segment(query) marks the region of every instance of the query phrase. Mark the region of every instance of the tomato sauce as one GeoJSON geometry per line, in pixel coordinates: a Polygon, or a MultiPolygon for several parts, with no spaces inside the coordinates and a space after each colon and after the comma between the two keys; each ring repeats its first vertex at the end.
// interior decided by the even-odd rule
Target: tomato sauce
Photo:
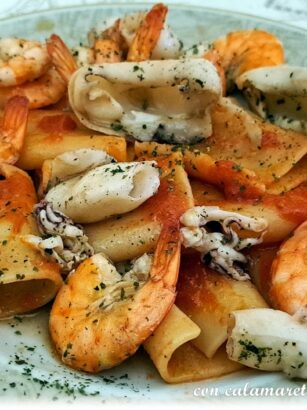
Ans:
{"type": "Polygon", "coordinates": [[[192,194],[186,190],[189,188],[188,182],[185,187],[185,182],[187,181],[185,172],[182,167],[178,165],[178,163],[180,156],[176,155],[169,155],[165,157],[149,158],[155,160],[161,170],[160,186],[157,193],[144,203],[144,210],[163,225],[174,226],[179,226],[179,219],[182,214],[193,205],[192,194]]]}
{"type": "Polygon", "coordinates": [[[5,180],[0,180],[0,218],[7,218],[13,225],[12,233],[15,234],[19,232],[26,221],[26,217],[31,213],[34,205],[37,201],[37,199],[33,184],[30,178],[20,172],[16,172],[4,179],[5,180]]]}
{"type": "Polygon", "coordinates": [[[280,146],[281,144],[280,140],[277,134],[272,132],[267,131],[262,133],[261,146],[263,148],[274,148],[280,146]]]}
{"type": "Polygon", "coordinates": [[[205,300],[206,305],[206,309],[213,310],[215,309],[218,303],[216,298],[211,289],[216,286],[221,286],[223,287],[231,285],[227,283],[228,278],[212,270],[204,265],[201,261],[199,253],[195,253],[186,255],[181,259],[180,272],[177,290],[176,304],[186,312],[203,307],[205,300]]]}
{"type": "Polygon", "coordinates": [[[285,219],[295,223],[299,225],[301,223],[307,220],[307,185],[303,184],[292,190],[280,195],[265,194],[262,199],[263,204],[271,207],[276,209],[281,216],[285,219]]]}
{"type": "Polygon", "coordinates": [[[247,173],[242,171],[240,167],[232,161],[226,160],[220,160],[222,161],[217,161],[211,171],[212,175],[212,182],[217,183],[223,188],[226,198],[236,198],[239,200],[253,200],[258,199],[262,195],[264,191],[264,187],[256,180],[255,176],[250,175],[247,173]]]}
{"type": "Polygon", "coordinates": [[[38,126],[41,130],[47,133],[52,135],[56,135],[60,136],[62,133],[74,131],[77,127],[77,126],[76,122],[72,119],[70,115],[64,114],[60,114],[56,115],[47,115],[45,116],[39,121],[38,126]]]}

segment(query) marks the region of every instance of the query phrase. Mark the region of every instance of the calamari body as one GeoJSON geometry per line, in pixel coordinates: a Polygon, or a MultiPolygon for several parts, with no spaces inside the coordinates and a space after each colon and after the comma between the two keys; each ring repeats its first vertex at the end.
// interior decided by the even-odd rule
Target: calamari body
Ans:
{"type": "Polygon", "coordinates": [[[228,356],[231,360],[238,361],[246,366],[265,371],[282,371],[290,377],[299,377],[305,379],[307,378],[307,327],[300,324],[292,317],[286,313],[278,310],[263,308],[250,309],[237,311],[232,312],[228,340],[226,347],[228,356]]]}
{"type": "Polygon", "coordinates": [[[50,202],[55,210],[62,212],[69,217],[75,222],[82,223],[90,223],[105,219],[113,215],[122,214],[130,211],[136,208],[153,195],[154,195],[160,185],[159,172],[155,161],[142,161],[144,162],[113,163],[102,165],[90,170],[79,176],[78,175],[56,185],[47,192],[45,199],[50,202]]]}
{"type": "Polygon", "coordinates": [[[265,67],[252,70],[245,73],[237,79],[237,85],[243,92],[252,110],[265,119],[270,121],[283,128],[290,129],[307,134],[307,123],[306,119],[307,113],[307,91],[306,87],[307,79],[307,69],[304,67],[300,67],[285,65],[274,67],[265,67]]]}
{"type": "Polygon", "coordinates": [[[212,134],[210,111],[212,105],[219,99],[221,92],[221,82],[215,67],[210,61],[199,59],[188,59],[186,60],[170,60],[116,63],[100,65],[93,65],[81,68],[72,77],[69,84],[69,97],[71,106],[82,123],[88,127],[107,134],[122,136],[128,136],[143,141],[155,140],[172,143],[191,143],[207,137],[212,134]]]}

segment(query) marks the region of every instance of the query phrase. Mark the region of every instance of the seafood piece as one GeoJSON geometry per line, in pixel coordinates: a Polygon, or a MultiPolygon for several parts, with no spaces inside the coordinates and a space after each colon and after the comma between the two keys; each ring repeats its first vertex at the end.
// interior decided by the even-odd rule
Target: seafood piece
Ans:
{"type": "MultiPolygon", "coordinates": [[[[186,49],[183,51],[182,58],[204,58],[204,55],[208,53],[213,49],[210,48],[210,44],[206,42],[199,42],[201,43],[194,44],[190,47],[186,49]]],[[[214,53],[218,54],[218,52],[214,51],[214,53]]]]}
{"type": "Polygon", "coordinates": [[[4,106],[9,99],[14,96],[23,96],[27,98],[29,102],[29,109],[35,109],[44,107],[56,103],[64,96],[67,89],[67,86],[53,66],[47,72],[37,79],[33,81],[24,83],[18,86],[10,87],[0,88],[0,106],[4,106]]]}
{"type": "Polygon", "coordinates": [[[307,220],[296,229],[291,237],[282,244],[271,266],[271,284],[269,293],[270,299],[274,307],[295,316],[300,321],[307,323],[307,220]]]}
{"type": "Polygon", "coordinates": [[[182,154],[178,152],[162,156],[146,154],[139,159],[153,159],[157,162],[159,169],[163,171],[160,176],[160,185],[157,193],[139,207],[132,211],[123,215],[119,218],[115,217],[97,223],[84,225],[84,229],[96,253],[102,252],[116,262],[135,258],[144,253],[152,253],[156,247],[159,236],[163,225],[171,220],[175,220],[179,224],[179,218],[186,209],[192,207],[194,203],[192,192],[186,173],[183,168],[182,154]],[[186,204],[184,208],[182,204],[186,204]],[[125,231],[125,235],[121,234],[125,231]]]}
{"type": "MultiPolygon", "coordinates": [[[[95,54],[93,49],[89,47],[83,46],[77,46],[79,47],[74,47],[71,51],[72,54],[76,62],[78,67],[82,67],[82,66],[95,63],[95,54]]],[[[69,49],[66,50],[69,52],[69,49]]]]}
{"type": "Polygon", "coordinates": [[[259,218],[252,218],[237,213],[225,211],[216,206],[197,206],[188,210],[181,216],[180,221],[184,226],[181,230],[183,245],[189,248],[193,248],[202,253],[201,258],[203,262],[213,269],[223,274],[226,274],[237,280],[246,280],[250,279],[245,267],[247,264],[247,259],[240,251],[262,242],[262,235],[259,237],[254,237],[240,238],[238,234],[234,229],[234,225],[241,230],[243,229],[255,232],[263,232],[267,226],[266,220],[259,218]]]}
{"type": "MultiPolygon", "coordinates": [[[[237,213],[245,215],[249,217],[257,217],[265,219],[268,225],[263,236],[263,244],[276,244],[286,239],[300,223],[307,219],[306,199],[307,191],[307,187],[299,187],[282,195],[262,195],[261,201],[246,201],[234,198],[226,198],[221,192],[211,185],[205,184],[200,180],[192,179],[191,182],[195,205],[200,206],[218,206],[223,210],[237,213]]],[[[253,248],[251,252],[253,253],[257,250],[253,248]]],[[[265,276],[264,281],[267,281],[267,276],[265,276]]]]}
{"type": "Polygon", "coordinates": [[[95,57],[95,63],[99,64],[107,62],[119,62],[123,60],[123,55],[128,53],[127,52],[125,41],[120,31],[120,19],[117,19],[113,25],[107,29],[102,32],[98,37],[94,38],[93,43],[93,50],[95,57]]]}
{"type": "Polygon", "coordinates": [[[83,262],[69,277],[67,282],[60,291],[52,308],[50,319],[50,332],[56,348],[63,362],[74,368],[95,373],[114,366],[122,362],[135,352],[140,345],[157,327],[171,307],[175,298],[175,286],[177,278],[180,256],[180,242],[170,244],[171,232],[165,232],[161,235],[152,265],[148,260],[142,264],[143,269],[133,270],[122,276],[117,272],[114,266],[101,254],[97,254],[83,262]]]}
{"type": "Polygon", "coordinates": [[[62,212],[76,222],[85,223],[96,222],[107,218],[111,216],[126,213],[136,208],[156,193],[160,183],[159,172],[155,161],[145,161],[141,162],[115,163],[100,166],[88,171],[83,175],[74,177],[58,184],[49,190],[45,198],[48,202],[52,203],[54,209],[62,212]]]}
{"type": "Polygon", "coordinates": [[[80,225],[76,225],[70,218],[66,217],[63,213],[53,210],[51,204],[46,202],[42,202],[34,207],[34,215],[36,218],[38,229],[43,238],[33,235],[28,235],[24,237],[24,241],[41,251],[42,254],[55,260],[61,266],[62,272],[67,273],[76,268],[81,262],[94,254],[93,248],[89,245],[87,236],[84,234],[83,229],[80,225]]]}
{"type": "Polygon", "coordinates": [[[64,42],[58,35],[54,34],[48,39],[47,46],[48,52],[53,63],[66,85],[67,85],[72,74],[80,67],[96,63],[113,62],[117,62],[121,61],[121,50],[115,40],[108,38],[98,38],[94,40],[93,48],[83,46],[77,47],[71,51],[64,42]]]}
{"type": "Polygon", "coordinates": [[[160,3],[153,6],[151,10],[142,18],[139,26],[136,31],[136,33],[129,47],[127,58],[128,61],[142,61],[151,59],[151,57],[160,37],[164,24],[168,8],[161,3],[160,3]]]}
{"type": "Polygon", "coordinates": [[[153,6],[151,10],[147,13],[142,12],[129,14],[119,20],[119,31],[129,48],[127,58],[128,61],[132,61],[172,59],[178,58],[181,53],[182,47],[182,43],[173,32],[169,26],[165,23],[168,7],[160,3],[153,6]]]}
{"type": "Polygon", "coordinates": [[[0,133],[0,162],[14,163],[18,160],[24,141],[26,132],[29,108],[27,98],[18,96],[10,98],[5,107],[1,130],[0,133]]]}
{"type": "Polygon", "coordinates": [[[72,76],[69,86],[69,98],[71,106],[80,121],[87,127],[104,133],[120,136],[131,136],[139,140],[146,141],[154,139],[168,142],[191,143],[209,136],[212,132],[210,110],[212,106],[219,99],[221,91],[220,79],[214,66],[208,60],[191,59],[184,60],[145,61],[137,64],[129,62],[89,66],[81,68],[72,76]]]}
{"type": "Polygon", "coordinates": [[[71,52],[61,38],[57,35],[53,33],[47,42],[47,49],[53,64],[65,83],[67,85],[71,76],[78,68],[78,66],[71,52]]]}
{"type": "MultiPolygon", "coordinates": [[[[179,216],[188,209],[193,201],[188,179],[181,165],[176,162],[177,154],[162,158],[156,158],[161,171],[161,183],[157,195],[149,199],[146,205],[148,213],[161,223],[162,227],[155,251],[151,268],[147,279],[143,268],[141,284],[130,283],[127,298],[116,269],[108,260],[100,254],[95,255],[81,264],[68,278],[68,282],[61,289],[52,308],[50,320],[50,331],[57,350],[65,363],[75,368],[91,372],[97,372],[117,365],[134,353],[137,349],[156,329],[173,305],[175,297],[175,290],[179,267],[181,251],[179,225],[179,216]],[[115,286],[117,291],[111,294],[115,286]]],[[[141,265],[147,265],[145,260],[141,265]]]]}
{"type": "Polygon", "coordinates": [[[204,58],[208,60],[214,64],[220,77],[223,91],[223,95],[226,95],[226,79],[224,70],[221,62],[221,58],[217,50],[210,48],[210,45],[207,43],[198,43],[200,44],[195,44],[191,47],[185,50],[182,56],[184,58],[204,58]]]}
{"type": "Polygon", "coordinates": [[[116,42],[111,39],[98,39],[95,41],[94,48],[95,62],[96,64],[107,63],[117,63],[121,61],[122,61],[122,59],[121,54],[122,54],[121,50],[119,46],[116,42]]]}
{"type": "Polygon", "coordinates": [[[236,81],[238,88],[242,90],[252,110],[261,117],[285,129],[290,129],[307,134],[307,94],[306,90],[307,74],[307,69],[304,67],[283,65],[276,67],[264,67],[255,69],[247,72],[240,76],[236,81]]]}
{"type": "MultiPolygon", "coordinates": [[[[128,50],[128,46],[124,37],[122,36],[120,28],[121,19],[117,18],[113,23],[113,19],[111,25],[100,33],[93,29],[88,33],[88,40],[94,57],[93,62],[99,63],[112,62],[119,62],[125,60],[127,55],[128,50]]],[[[90,62],[87,64],[91,64],[90,62]]]]}
{"type": "Polygon", "coordinates": [[[213,49],[217,50],[221,58],[221,63],[226,73],[227,85],[228,90],[232,88],[235,81],[240,75],[248,71],[259,67],[276,66],[284,63],[284,52],[283,45],[277,37],[270,33],[260,30],[241,30],[243,31],[232,32],[222,38],[218,39],[213,42],[213,49]]]}
{"type": "Polygon", "coordinates": [[[58,264],[49,260],[24,242],[24,235],[38,235],[37,229],[32,212],[33,207],[37,201],[35,190],[31,178],[23,171],[13,166],[1,162],[0,167],[1,178],[0,183],[0,256],[1,261],[0,274],[0,318],[8,317],[29,312],[51,301],[63,283],[59,272],[60,268],[58,264]]]}
{"type": "Polygon", "coordinates": [[[73,177],[81,175],[86,172],[101,165],[118,162],[104,151],[89,148],[87,149],[80,149],[65,152],[52,159],[44,161],[42,168],[41,184],[39,190],[42,195],[57,184],[73,177]]]}
{"type": "Polygon", "coordinates": [[[226,90],[227,86],[226,83],[226,78],[224,69],[222,65],[221,57],[217,51],[218,50],[212,49],[203,54],[203,58],[213,63],[216,68],[220,78],[222,86],[222,96],[226,95],[226,90]]]}
{"type": "Polygon", "coordinates": [[[22,39],[10,38],[0,38],[0,87],[14,86],[22,84],[28,81],[31,81],[39,77],[46,72],[50,65],[50,60],[45,45],[42,44],[36,41],[30,41],[22,39]]]}
{"type": "Polygon", "coordinates": [[[229,335],[226,347],[229,358],[246,366],[265,371],[282,371],[291,377],[307,378],[307,328],[296,321],[288,314],[278,310],[253,308],[255,309],[240,310],[232,312],[229,328],[229,335]]]}

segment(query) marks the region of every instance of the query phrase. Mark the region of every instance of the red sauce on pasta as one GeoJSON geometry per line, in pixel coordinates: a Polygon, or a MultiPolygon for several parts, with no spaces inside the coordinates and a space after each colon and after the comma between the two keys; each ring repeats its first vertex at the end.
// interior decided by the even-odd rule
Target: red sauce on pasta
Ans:
{"type": "Polygon", "coordinates": [[[277,134],[272,132],[267,131],[262,133],[261,146],[263,148],[271,148],[279,146],[281,143],[277,134]]]}
{"type": "Polygon", "coordinates": [[[34,205],[37,201],[36,195],[31,179],[20,172],[16,172],[1,181],[0,179],[0,218],[5,218],[11,222],[13,226],[12,233],[15,234],[19,232],[26,221],[26,217],[31,213],[34,205]]]}
{"type": "Polygon", "coordinates": [[[207,267],[201,262],[199,253],[194,253],[192,254],[186,254],[181,260],[179,280],[177,287],[177,292],[176,304],[186,312],[192,311],[193,309],[202,308],[205,301],[206,309],[209,310],[214,310],[217,304],[216,297],[210,289],[213,287],[218,286],[224,287],[228,285],[226,277],[221,275],[207,267]]]}
{"type": "Polygon", "coordinates": [[[74,131],[77,127],[77,126],[76,122],[72,119],[70,115],[64,114],[59,114],[57,115],[47,115],[45,116],[39,121],[38,126],[41,130],[47,133],[52,134],[60,134],[64,132],[74,131]]]}
{"type": "Polygon", "coordinates": [[[307,185],[301,185],[294,189],[283,194],[279,195],[275,195],[265,194],[262,199],[262,204],[270,206],[276,209],[279,214],[285,219],[295,223],[299,224],[307,220],[307,185]]]}
{"type": "Polygon", "coordinates": [[[188,183],[184,183],[187,181],[185,172],[181,166],[180,167],[181,156],[177,155],[170,155],[165,157],[149,158],[156,160],[161,171],[160,185],[157,193],[145,203],[144,208],[151,216],[165,226],[179,226],[179,218],[185,211],[193,205],[191,192],[187,192],[185,188],[189,187],[188,183]]]}
{"type": "Polygon", "coordinates": [[[212,182],[218,183],[222,187],[227,198],[236,198],[244,200],[251,200],[258,199],[263,192],[263,187],[259,183],[254,176],[249,175],[249,174],[242,171],[241,167],[232,161],[222,160],[215,163],[216,166],[212,168],[212,182]]]}

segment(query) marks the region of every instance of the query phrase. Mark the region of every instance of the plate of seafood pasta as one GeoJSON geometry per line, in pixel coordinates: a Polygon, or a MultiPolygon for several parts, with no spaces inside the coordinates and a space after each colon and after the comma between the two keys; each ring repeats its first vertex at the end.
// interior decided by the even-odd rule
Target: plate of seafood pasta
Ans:
{"type": "Polygon", "coordinates": [[[199,397],[222,400],[243,388],[247,396],[260,389],[271,397],[280,389],[304,391],[307,369],[307,53],[300,45],[307,41],[306,31],[267,20],[207,8],[158,4],[84,6],[58,9],[2,20],[0,32],[0,396],[5,400],[20,398],[74,401],[83,398],[101,401],[199,401],[199,397]]]}

